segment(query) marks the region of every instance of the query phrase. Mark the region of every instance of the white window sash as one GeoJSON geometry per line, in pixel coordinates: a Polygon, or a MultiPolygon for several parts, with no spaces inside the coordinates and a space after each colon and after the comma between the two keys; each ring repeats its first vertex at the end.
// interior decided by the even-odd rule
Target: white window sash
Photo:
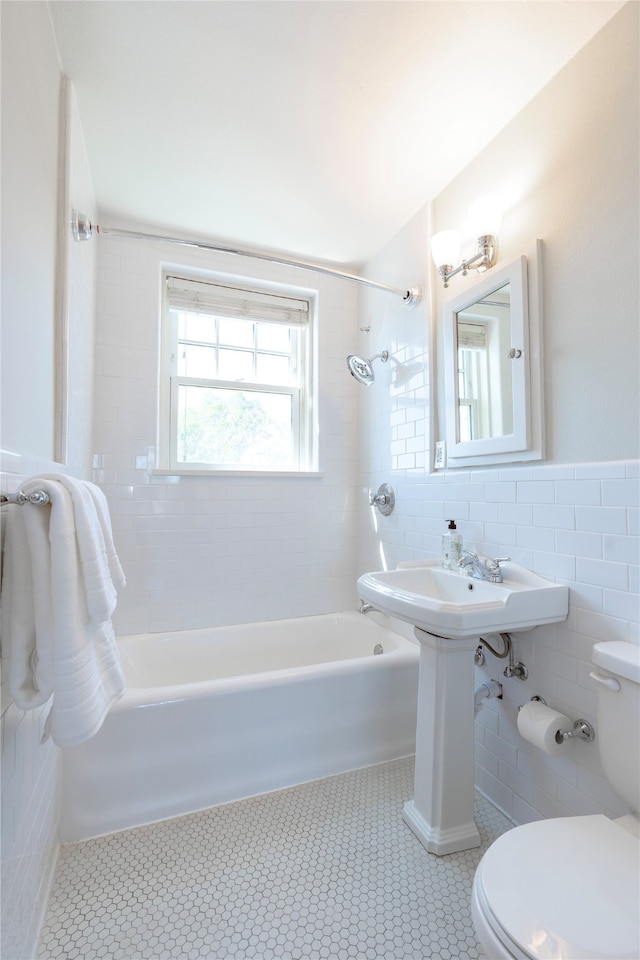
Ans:
{"type": "Polygon", "coordinates": [[[294,456],[293,469],[307,469],[306,438],[301,438],[302,406],[302,390],[298,387],[283,386],[240,381],[213,380],[175,375],[170,378],[170,469],[189,470],[205,469],[210,470],[223,470],[228,469],[237,470],[248,469],[243,465],[206,462],[187,462],[178,460],[178,418],[179,390],[181,386],[189,386],[235,390],[242,392],[269,393],[282,396],[286,395],[292,397],[292,449],[294,456]]]}

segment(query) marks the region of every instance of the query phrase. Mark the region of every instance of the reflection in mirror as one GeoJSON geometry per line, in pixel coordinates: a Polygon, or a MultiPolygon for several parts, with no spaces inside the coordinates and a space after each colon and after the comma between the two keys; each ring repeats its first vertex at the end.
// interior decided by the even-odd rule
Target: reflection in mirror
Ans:
{"type": "Polygon", "coordinates": [[[543,438],[541,345],[539,312],[540,244],[537,240],[535,254],[529,257],[521,256],[501,268],[497,267],[482,280],[470,286],[444,305],[444,379],[447,467],[541,459],[543,438]]]}
{"type": "Polygon", "coordinates": [[[456,339],[458,382],[458,437],[461,442],[506,436],[513,433],[512,362],[508,357],[511,337],[510,298],[510,282],[456,312],[456,339]]]}

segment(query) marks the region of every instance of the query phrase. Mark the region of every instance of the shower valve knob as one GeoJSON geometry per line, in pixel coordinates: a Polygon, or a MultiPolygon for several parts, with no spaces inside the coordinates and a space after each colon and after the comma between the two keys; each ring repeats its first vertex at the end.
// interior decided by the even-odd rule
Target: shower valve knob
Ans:
{"type": "Polygon", "coordinates": [[[390,484],[384,483],[379,488],[376,494],[370,492],[369,497],[370,505],[376,507],[380,513],[386,516],[392,513],[395,505],[395,495],[393,489],[390,484]]]}

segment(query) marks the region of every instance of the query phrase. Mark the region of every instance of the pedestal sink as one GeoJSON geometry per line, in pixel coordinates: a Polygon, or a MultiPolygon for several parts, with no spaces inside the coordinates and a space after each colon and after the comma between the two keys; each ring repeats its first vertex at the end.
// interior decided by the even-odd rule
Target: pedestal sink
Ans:
{"type": "Polygon", "coordinates": [[[490,582],[469,577],[462,571],[445,571],[437,560],[399,566],[397,570],[366,573],[358,579],[359,595],[386,614],[413,624],[420,651],[414,799],[405,805],[403,818],[429,852],[441,855],[479,846],[480,838],[473,817],[474,767],[473,761],[474,687],[473,652],[482,634],[512,632],[566,619],[568,608],[568,587],[548,581],[515,563],[504,563],[501,568],[502,582],[490,582]]]}

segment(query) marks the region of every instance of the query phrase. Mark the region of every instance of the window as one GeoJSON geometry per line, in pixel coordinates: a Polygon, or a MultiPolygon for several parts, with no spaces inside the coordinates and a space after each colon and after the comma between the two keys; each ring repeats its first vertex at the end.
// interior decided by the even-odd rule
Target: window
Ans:
{"type": "Polygon", "coordinates": [[[162,420],[168,427],[163,445],[164,461],[170,470],[286,471],[303,472],[313,469],[310,301],[297,297],[170,276],[166,278],[166,318],[163,351],[162,420]]]}
{"type": "Polygon", "coordinates": [[[482,419],[484,413],[481,398],[485,393],[486,367],[486,328],[484,324],[458,321],[457,330],[458,358],[458,380],[459,428],[461,441],[473,440],[483,435],[482,419]]]}

